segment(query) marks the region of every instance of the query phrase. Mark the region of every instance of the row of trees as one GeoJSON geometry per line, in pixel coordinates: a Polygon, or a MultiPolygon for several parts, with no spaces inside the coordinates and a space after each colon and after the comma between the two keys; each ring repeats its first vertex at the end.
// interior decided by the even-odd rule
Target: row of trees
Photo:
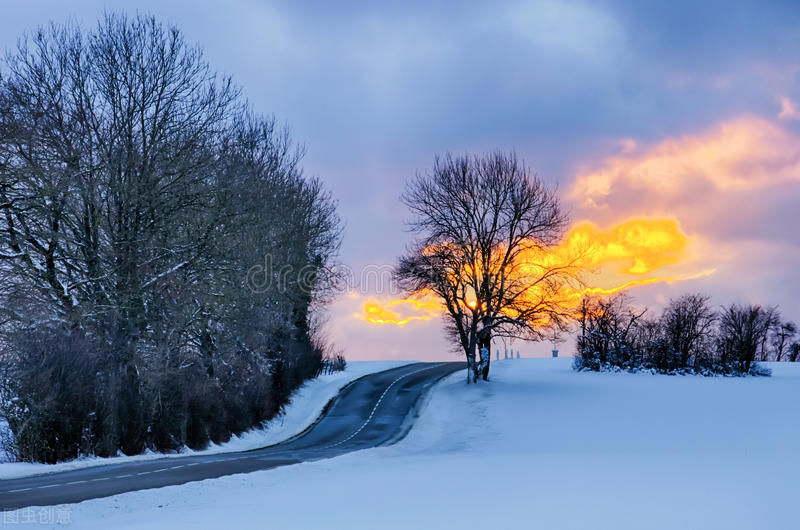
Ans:
{"type": "Polygon", "coordinates": [[[72,25],[50,26],[22,39],[16,52],[8,57],[0,82],[0,399],[21,459],[52,462],[85,454],[139,453],[147,448],[162,450],[219,442],[274,415],[296,386],[319,371],[325,347],[314,339],[314,308],[325,301],[335,277],[330,271],[340,241],[340,224],[332,198],[318,180],[304,176],[300,167],[302,152],[273,120],[254,115],[231,80],[214,73],[198,48],[187,45],[177,29],[165,27],[152,18],[107,15],[92,32],[72,25]],[[248,284],[248,270],[268,262],[257,285],[248,284]]]}
{"type": "Polygon", "coordinates": [[[577,369],[598,371],[610,369],[638,370],[649,369],[664,373],[677,373],[768,374],[768,370],[758,365],[757,361],[780,360],[800,361],[800,341],[795,342],[796,328],[794,324],[783,320],[777,308],[754,305],[730,305],[716,310],[710,304],[709,297],[697,294],[687,294],[671,301],[660,315],[653,316],[645,309],[636,309],[625,294],[619,294],[608,298],[588,298],[583,301],[579,313],[579,332],[575,365],[577,369]]]}

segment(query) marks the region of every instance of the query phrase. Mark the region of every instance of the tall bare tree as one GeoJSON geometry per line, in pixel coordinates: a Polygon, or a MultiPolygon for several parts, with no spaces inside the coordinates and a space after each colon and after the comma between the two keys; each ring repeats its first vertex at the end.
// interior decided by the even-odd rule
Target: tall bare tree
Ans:
{"type": "Polygon", "coordinates": [[[790,321],[786,321],[778,324],[773,331],[773,347],[775,354],[775,361],[781,362],[786,354],[790,353],[791,342],[797,333],[797,325],[790,321]]]}
{"type": "Polygon", "coordinates": [[[723,363],[736,363],[742,372],[747,373],[758,359],[767,359],[766,350],[770,331],[775,321],[777,310],[773,307],[765,307],[758,305],[743,305],[733,304],[722,309],[719,318],[718,343],[717,347],[723,363]]]}
{"type": "Polygon", "coordinates": [[[685,294],[678,298],[670,301],[661,318],[667,353],[674,358],[672,364],[676,367],[692,366],[695,359],[700,356],[708,354],[711,347],[711,339],[713,335],[716,316],[714,311],[709,304],[710,297],[704,295],[696,294],[685,294]]]}
{"type": "Polygon", "coordinates": [[[564,289],[576,282],[575,262],[554,261],[547,252],[562,239],[567,220],[554,189],[550,188],[511,153],[497,152],[482,156],[445,156],[436,158],[431,172],[417,175],[408,185],[402,199],[413,215],[408,227],[417,235],[417,240],[399,261],[396,272],[402,286],[412,295],[433,294],[441,300],[447,312],[447,329],[468,361],[468,379],[488,378],[491,354],[491,338],[498,336],[537,340],[547,338],[547,329],[564,325],[570,313],[564,295],[564,289]]]}

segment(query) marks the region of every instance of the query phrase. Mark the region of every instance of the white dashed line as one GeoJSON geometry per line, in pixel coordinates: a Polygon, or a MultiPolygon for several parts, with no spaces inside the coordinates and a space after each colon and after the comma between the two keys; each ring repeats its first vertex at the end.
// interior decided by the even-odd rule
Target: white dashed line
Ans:
{"type": "Polygon", "coordinates": [[[28,491],[32,490],[34,488],[20,488],[22,489],[9,490],[8,493],[14,493],[28,491]]]}
{"type": "Polygon", "coordinates": [[[66,483],[66,485],[72,485],[76,484],[85,483],[88,481],[84,480],[78,480],[80,481],[75,481],[66,483]]]}
{"type": "Polygon", "coordinates": [[[146,472],[141,472],[135,474],[138,476],[140,476],[152,473],[149,471],[144,471],[146,472]]]}
{"type": "Polygon", "coordinates": [[[403,375],[394,380],[384,391],[376,403],[365,422],[353,433],[345,439],[325,447],[323,449],[329,449],[343,444],[354,438],[356,436],[368,425],[386,395],[389,391],[396,383],[405,378],[416,374],[426,370],[429,370],[442,365],[444,363],[437,363],[437,364],[420,369],[403,375]]]}
{"type": "Polygon", "coordinates": [[[123,474],[125,475],[120,475],[114,477],[118,479],[128,478],[133,476],[133,474],[123,474]]]}
{"type": "Polygon", "coordinates": [[[178,466],[173,466],[169,468],[171,470],[178,469],[186,466],[182,465],[176,465],[178,466]]]}

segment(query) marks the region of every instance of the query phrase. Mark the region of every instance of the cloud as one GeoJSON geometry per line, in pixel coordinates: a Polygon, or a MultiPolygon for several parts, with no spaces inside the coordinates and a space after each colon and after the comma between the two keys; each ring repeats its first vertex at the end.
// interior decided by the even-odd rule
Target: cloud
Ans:
{"type": "Polygon", "coordinates": [[[695,239],[684,232],[676,219],[667,217],[654,219],[634,218],[603,228],[590,221],[582,221],[573,225],[560,245],[550,252],[556,261],[570,261],[578,256],[577,266],[584,271],[583,278],[585,286],[579,289],[569,288],[564,293],[565,304],[577,306],[585,295],[608,295],[637,287],[658,284],[668,284],[710,276],[716,273],[716,268],[704,265],[702,269],[695,239]]]}
{"type": "Polygon", "coordinates": [[[747,116],[724,122],[699,135],[670,138],[649,147],[629,149],[627,154],[605,158],[601,168],[580,171],[569,191],[569,198],[584,206],[597,207],[606,205],[608,196],[620,190],[646,191],[675,196],[689,190],[704,186],[719,190],[753,190],[793,181],[800,181],[800,137],[792,132],[762,118],[747,116]]]}
{"type": "Polygon", "coordinates": [[[567,55],[590,62],[606,62],[611,57],[619,58],[619,54],[625,50],[625,29],[609,11],[599,6],[589,4],[561,2],[554,0],[541,0],[534,3],[528,2],[510,4],[506,10],[505,17],[499,17],[502,24],[533,45],[536,49],[551,50],[558,53],[562,56],[567,55]]]}
{"type": "Polygon", "coordinates": [[[553,251],[557,254],[576,255],[580,253],[584,255],[581,265],[585,270],[608,264],[616,264],[617,272],[621,274],[638,275],[646,274],[665,266],[675,264],[685,259],[688,239],[675,219],[632,219],[618,224],[607,229],[602,229],[588,221],[579,222],[571,228],[562,244],[553,251]]]}
{"type": "Polygon", "coordinates": [[[778,119],[785,120],[796,120],[800,119],[800,111],[792,100],[787,97],[781,97],[780,100],[781,107],[780,111],[777,115],[778,119]]]}
{"type": "Polygon", "coordinates": [[[393,300],[382,303],[374,299],[364,303],[364,310],[363,319],[372,324],[390,324],[402,326],[416,320],[429,320],[440,314],[442,308],[441,304],[432,298],[422,300],[406,299],[393,300]]]}

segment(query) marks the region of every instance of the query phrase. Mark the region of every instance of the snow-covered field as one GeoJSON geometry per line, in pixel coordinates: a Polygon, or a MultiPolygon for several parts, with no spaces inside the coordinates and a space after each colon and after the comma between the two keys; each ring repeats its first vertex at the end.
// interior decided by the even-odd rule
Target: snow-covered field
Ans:
{"type": "Polygon", "coordinates": [[[800,488],[800,365],[774,365],[772,378],[712,378],[653,375],[575,373],[570,369],[571,358],[510,360],[493,363],[493,382],[466,387],[462,373],[455,374],[436,387],[418,421],[406,439],[392,447],[371,449],[331,459],[154,490],[135,492],[63,507],[76,528],[273,528],[344,529],[407,528],[678,529],[798,529],[798,492],[800,488]]]}
{"type": "MultiPolygon", "coordinates": [[[[203,451],[193,451],[187,448],[178,453],[166,455],[152,452],[140,455],[109,458],[88,457],[53,465],[24,463],[9,463],[2,459],[5,455],[0,446],[0,479],[5,479],[120,462],[168,457],[179,457],[189,455],[231,452],[259,448],[282,441],[302,431],[316,420],[329,400],[336,396],[341,388],[350,382],[362,376],[409,363],[407,361],[357,361],[348,363],[345,371],[319,377],[305,384],[293,394],[290,403],[285,407],[284,414],[270,421],[263,427],[246,432],[224,444],[212,445],[203,451]]],[[[6,422],[0,418],[0,429],[7,428],[6,422]]]]}

